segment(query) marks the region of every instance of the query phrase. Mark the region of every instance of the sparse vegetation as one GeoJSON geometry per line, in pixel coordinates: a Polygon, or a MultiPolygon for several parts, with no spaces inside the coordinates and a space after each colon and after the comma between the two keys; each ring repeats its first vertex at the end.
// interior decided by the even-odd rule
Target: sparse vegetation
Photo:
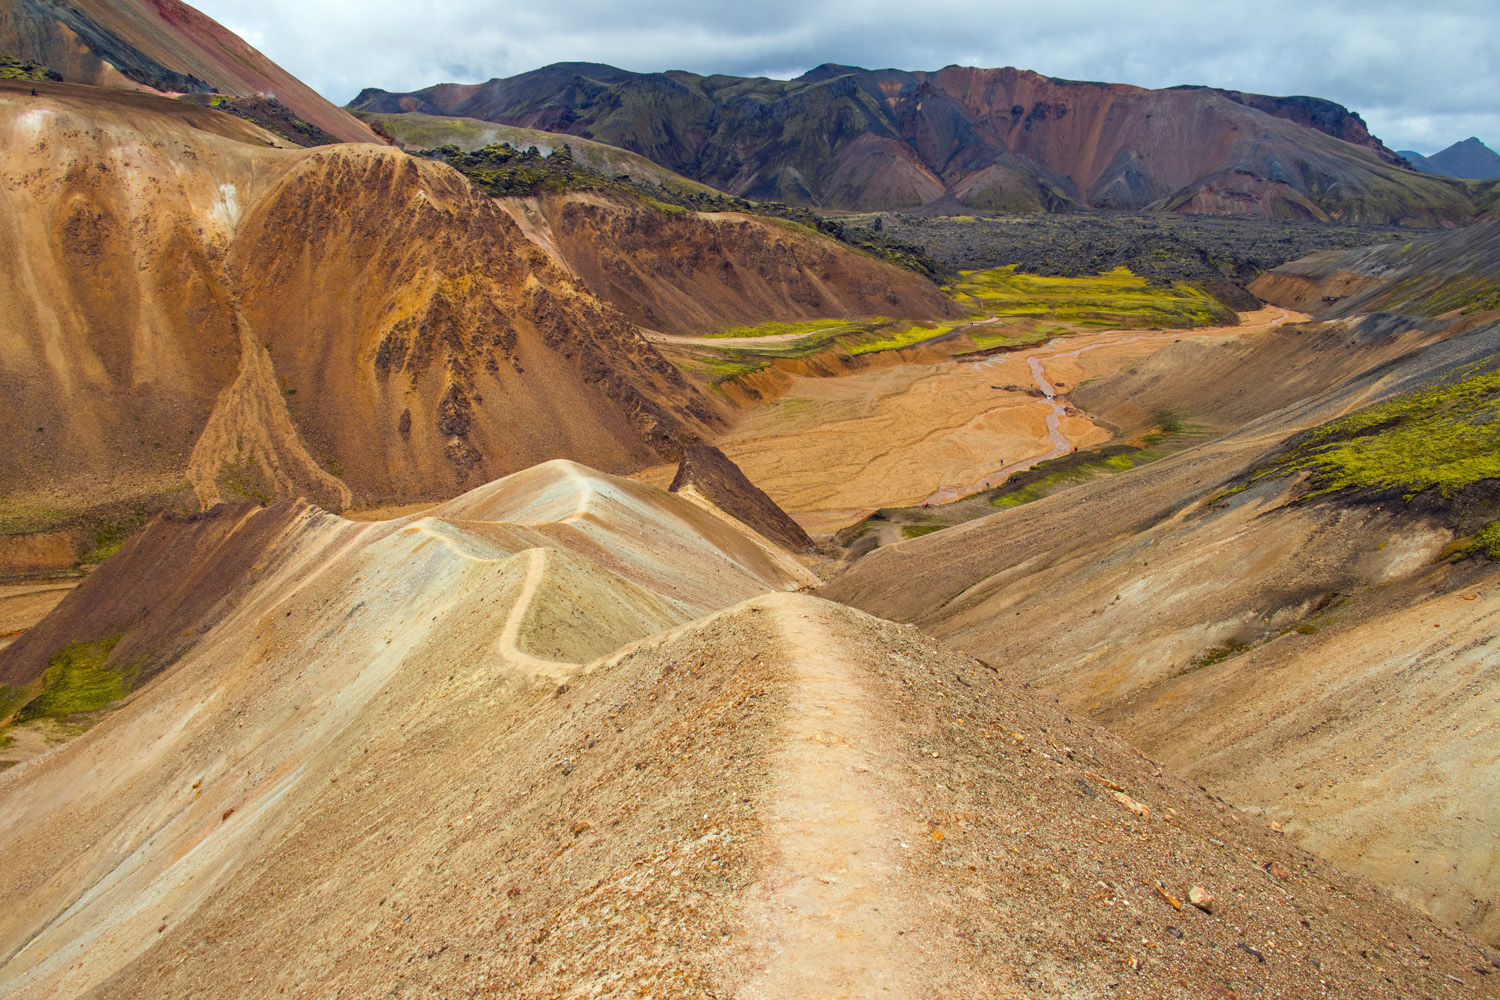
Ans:
{"type": "Polygon", "coordinates": [[[744,347],[707,348],[708,356],[680,358],[677,362],[681,367],[707,376],[714,387],[763,369],[778,359],[803,359],[830,352],[849,358],[876,352],[902,349],[948,333],[953,327],[906,322],[895,322],[879,317],[867,321],[817,320],[801,322],[768,323],[758,327],[732,329],[713,336],[728,338],[769,337],[791,332],[806,332],[797,340],[770,343],[752,348],[744,347]]]}
{"type": "Polygon", "coordinates": [[[498,196],[528,196],[564,190],[612,190],[630,193],[665,215],[680,215],[693,212],[738,212],[778,220],[833,239],[899,267],[916,272],[939,284],[951,273],[918,246],[873,229],[846,230],[844,224],[826,218],[809,209],[777,203],[757,203],[682,184],[648,184],[635,181],[625,174],[608,175],[578,162],[565,142],[547,155],[534,146],[521,151],[502,143],[466,152],[454,144],[421,151],[420,155],[448,163],[490,194],[498,196]]]}
{"type": "MultiPolygon", "coordinates": [[[[122,698],[130,692],[134,678],[107,666],[110,655],[122,637],[123,633],[94,640],[74,642],[64,647],[51,657],[47,668],[39,678],[20,688],[0,684],[0,725],[31,722],[42,719],[62,719],[81,713],[94,711],[122,698]]],[[[0,739],[8,740],[7,734],[0,728],[0,739]]]]}
{"type": "Polygon", "coordinates": [[[1012,326],[998,325],[988,329],[981,327],[971,327],[965,333],[980,351],[1025,347],[1043,343],[1056,337],[1074,332],[1067,327],[1038,325],[1028,330],[1018,325],[1012,326]]]}
{"type": "MultiPolygon", "coordinates": [[[[741,339],[756,338],[851,329],[855,328],[858,324],[845,319],[813,319],[809,320],[782,322],[773,321],[754,326],[734,327],[706,335],[710,337],[741,339]]],[[[876,317],[864,322],[871,323],[887,321],[885,317],[876,317]]]]}
{"type": "Polygon", "coordinates": [[[213,93],[190,93],[180,96],[179,100],[212,108],[253,123],[294,146],[309,147],[334,144],[340,141],[337,137],[310,123],[299,118],[276,98],[269,95],[232,96],[213,93]]]}
{"type": "Polygon", "coordinates": [[[23,722],[43,718],[59,718],[78,713],[96,710],[127,695],[131,687],[130,679],[105,665],[122,635],[115,635],[93,641],[72,643],[57,652],[51,659],[42,679],[42,690],[19,710],[18,720],[23,722]]]}
{"type": "Polygon", "coordinates": [[[1281,453],[1240,481],[1225,496],[1266,479],[1305,473],[1309,487],[1299,499],[1304,503],[1337,496],[1356,502],[1416,504],[1470,537],[1449,552],[1456,557],[1482,552],[1492,558],[1500,558],[1500,498],[1495,487],[1500,481],[1500,449],[1495,438],[1500,422],[1500,369],[1471,370],[1447,384],[1407,394],[1363,409],[1297,436],[1281,453]]]}
{"type": "Polygon", "coordinates": [[[1043,276],[1020,273],[1014,265],[983,271],[964,271],[949,290],[956,300],[980,311],[1005,318],[1047,320],[1088,328],[1180,328],[1234,324],[1237,319],[1233,311],[1205,292],[1186,284],[1153,285],[1122,266],[1098,276],[1043,276]]]}
{"type": "Polygon", "coordinates": [[[1343,249],[1411,239],[1413,230],[1395,226],[1161,214],[1133,215],[1098,212],[1086,214],[1001,216],[988,218],[968,216],[928,217],[898,213],[848,218],[845,225],[852,230],[870,229],[878,222],[882,233],[917,246],[943,266],[956,270],[989,270],[1013,264],[1016,273],[1050,277],[1098,277],[1123,266],[1155,288],[1189,285],[1233,309],[1252,309],[1259,303],[1244,287],[1267,270],[1317,251],[1343,249]]]}
{"type": "Polygon", "coordinates": [[[0,79],[7,79],[41,81],[62,81],[62,76],[42,64],[21,60],[6,54],[0,53],[0,79]]]}
{"type": "Polygon", "coordinates": [[[220,471],[217,484],[224,497],[241,500],[255,500],[264,505],[270,504],[271,499],[268,484],[253,455],[246,459],[240,459],[233,463],[226,463],[220,471]]]}
{"type": "Polygon", "coordinates": [[[1147,435],[1143,441],[1144,447],[1118,445],[1066,455],[1037,465],[1026,471],[1012,475],[1006,484],[996,488],[990,500],[991,505],[1003,509],[1011,509],[1050,495],[1065,486],[1087,481],[1098,475],[1118,473],[1161,459],[1186,443],[1185,439],[1200,434],[1178,422],[1173,430],[1147,435]]]}
{"type": "Polygon", "coordinates": [[[1500,370],[1472,374],[1448,385],[1412,393],[1362,410],[1301,435],[1276,462],[1257,477],[1308,471],[1314,483],[1304,500],[1342,491],[1398,492],[1406,501],[1429,489],[1447,499],[1483,480],[1500,478],[1500,449],[1496,445],[1496,422],[1500,415],[1500,370]]]}
{"type": "Polygon", "coordinates": [[[1489,522],[1474,535],[1458,540],[1457,544],[1448,555],[1453,558],[1462,558],[1470,555],[1482,553],[1492,560],[1500,561],[1500,517],[1489,522]]]}
{"type": "Polygon", "coordinates": [[[121,514],[101,519],[94,526],[92,547],[81,555],[81,562],[85,564],[95,564],[103,561],[116,552],[146,521],[146,514],[142,509],[126,514],[121,514]]]}
{"type": "Polygon", "coordinates": [[[1252,643],[1236,638],[1231,638],[1222,644],[1207,650],[1193,661],[1191,669],[1195,669],[1210,666],[1222,662],[1240,654],[1251,648],[1252,643]]]}

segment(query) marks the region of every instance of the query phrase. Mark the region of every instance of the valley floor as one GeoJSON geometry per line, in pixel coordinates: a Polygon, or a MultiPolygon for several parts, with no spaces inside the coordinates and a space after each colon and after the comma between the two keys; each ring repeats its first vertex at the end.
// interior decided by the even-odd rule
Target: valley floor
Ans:
{"type": "MultiPolygon", "coordinates": [[[[790,388],[776,401],[752,408],[718,443],[733,461],[814,536],[829,534],[879,508],[947,502],[988,487],[1049,457],[1110,442],[1115,432],[1066,402],[1071,390],[1091,379],[1107,376],[1176,342],[1243,337],[1306,317],[1273,307],[1242,315],[1239,326],[1168,331],[1119,330],[1072,334],[1039,347],[963,359],[880,367],[840,377],[789,376],[790,388]]],[[[638,476],[664,486],[675,467],[657,467],[638,476]]]]}

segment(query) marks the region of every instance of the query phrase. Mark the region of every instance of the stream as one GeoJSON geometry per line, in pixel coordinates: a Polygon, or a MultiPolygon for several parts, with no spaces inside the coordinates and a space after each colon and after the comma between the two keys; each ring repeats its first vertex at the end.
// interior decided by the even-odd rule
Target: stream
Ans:
{"type": "MultiPolygon", "coordinates": [[[[1051,448],[1048,452],[1008,464],[968,485],[943,487],[924,499],[924,504],[945,504],[1004,482],[1012,473],[1028,470],[1038,464],[1067,454],[1074,450],[1073,445],[1060,430],[1060,421],[1068,409],[1057,398],[1055,388],[1045,376],[1043,365],[1045,361],[1077,356],[1094,349],[1122,346],[1137,342],[1181,339],[1187,331],[1175,330],[1155,335],[1139,335],[1091,344],[1068,351],[1033,354],[1026,359],[1035,385],[1041,390],[1050,409],[1045,423],[1051,448]]],[[[998,357],[968,364],[977,370],[996,367],[1006,360],[998,357]]],[[[1266,326],[1275,328],[1291,319],[1289,311],[1277,307],[1281,315],[1266,326]]],[[[1042,351],[1067,343],[1058,337],[1043,345],[1042,351]]],[[[1211,333],[1221,329],[1240,331],[1253,328],[1230,327],[1197,332],[1211,333]]]]}

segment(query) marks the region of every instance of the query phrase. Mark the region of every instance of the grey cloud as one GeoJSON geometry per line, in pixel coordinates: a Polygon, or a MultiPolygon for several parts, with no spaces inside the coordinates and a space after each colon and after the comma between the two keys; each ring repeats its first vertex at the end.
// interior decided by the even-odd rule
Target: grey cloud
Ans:
{"type": "Polygon", "coordinates": [[[680,0],[648,0],[626,4],[581,0],[502,5],[475,0],[454,0],[427,8],[391,0],[256,0],[199,0],[199,6],[336,102],[347,102],[365,85],[403,92],[440,82],[476,82],[561,61],[603,62],[637,71],[683,69],[701,73],[792,76],[823,62],[930,70],[953,63],[1030,68],[1053,76],[1129,83],[1150,87],[1195,83],[1273,94],[1309,94],[1335,100],[1357,110],[1388,145],[1429,153],[1472,134],[1500,144],[1500,6],[1489,0],[1449,0],[1425,5],[1393,0],[1263,0],[1209,3],[1180,0],[1056,0],[1048,4],[1010,0],[869,0],[857,5],[829,0],[691,3],[680,0]]]}

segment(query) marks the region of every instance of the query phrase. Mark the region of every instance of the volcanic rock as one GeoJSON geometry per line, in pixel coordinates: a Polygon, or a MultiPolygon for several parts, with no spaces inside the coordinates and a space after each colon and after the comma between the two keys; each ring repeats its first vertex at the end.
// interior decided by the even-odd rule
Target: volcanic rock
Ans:
{"type": "Polygon", "coordinates": [[[806,552],[815,548],[812,540],[799,525],[746,477],[740,469],[717,448],[703,443],[688,445],[669,489],[673,494],[690,489],[767,537],[793,552],[806,552]]]}
{"type": "Polygon", "coordinates": [[[1085,207],[1368,221],[1469,221],[1485,211],[1463,187],[1414,173],[1366,131],[1361,120],[1341,106],[1314,98],[1274,98],[1196,88],[1149,90],[1125,85],[1059,80],[1028,71],[951,66],[935,72],[873,71],[827,63],[790,82],[674,73],[639,74],[594,64],[566,63],[476,85],[443,84],[403,95],[367,88],[349,107],[364,112],[451,115],[583,136],[629,149],[687,177],[746,198],[864,211],[943,206],[948,213],[1064,211],[1085,207]]]}

